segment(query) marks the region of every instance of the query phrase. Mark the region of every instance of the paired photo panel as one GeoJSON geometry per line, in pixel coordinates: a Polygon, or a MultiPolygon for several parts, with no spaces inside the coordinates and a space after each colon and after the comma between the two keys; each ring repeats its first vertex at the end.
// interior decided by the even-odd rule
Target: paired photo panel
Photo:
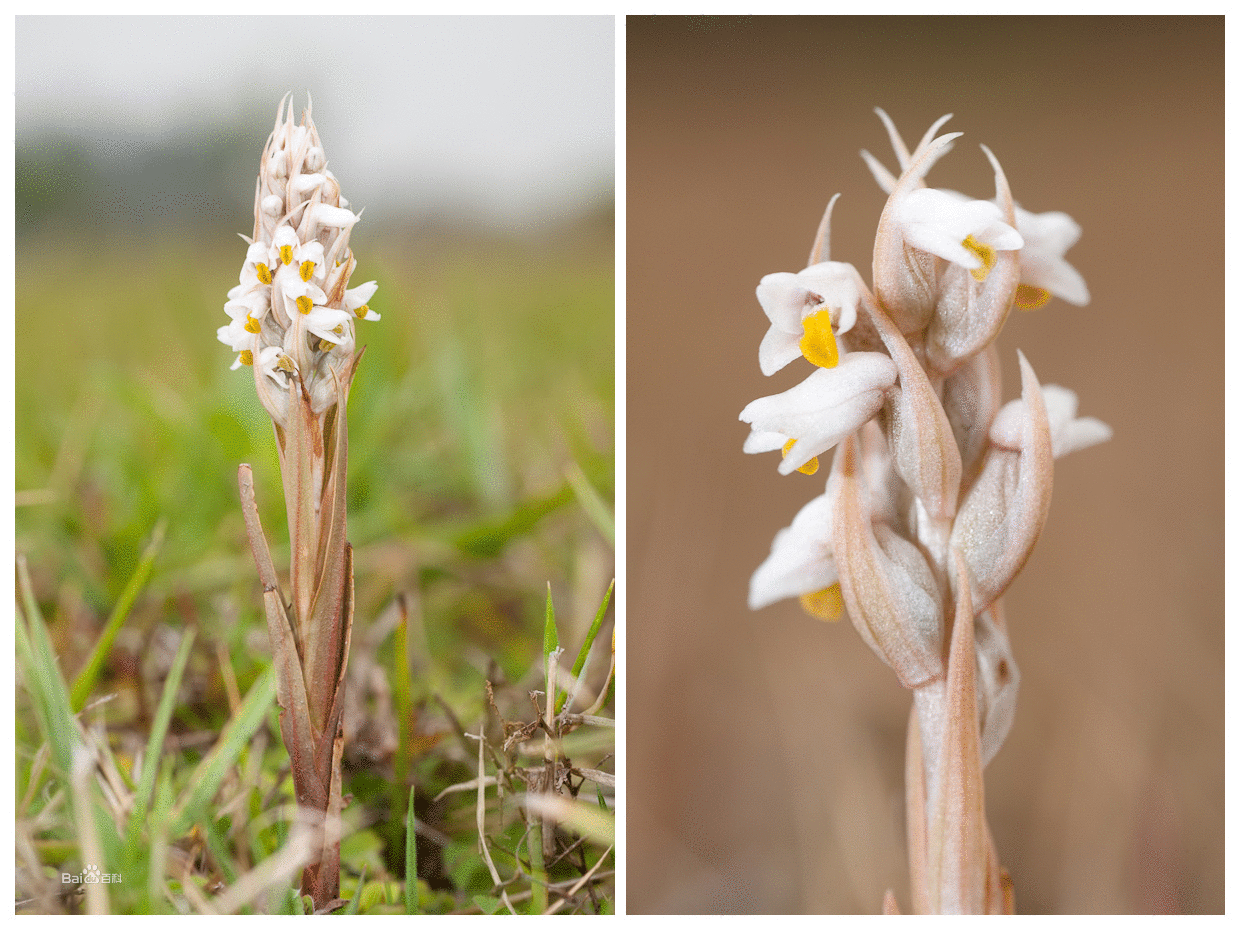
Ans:
{"type": "Polygon", "coordinates": [[[613,16],[14,17],[14,889],[16,914],[417,914],[714,915],[933,913],[1222,913],[1224,880],[1223,329],[1223,17],[613,16]]]}

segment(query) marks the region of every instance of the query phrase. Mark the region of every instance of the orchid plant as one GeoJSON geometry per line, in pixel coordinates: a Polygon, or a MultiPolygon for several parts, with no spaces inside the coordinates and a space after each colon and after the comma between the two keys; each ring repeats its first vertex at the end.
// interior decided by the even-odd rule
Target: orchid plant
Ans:
{"type": "MultiPolygon", "coordinates": [[[[988,201],[926,186],[926,174],[962,134],[935,135],[951,115],[936,121],[911,153],[886,113],[879,109],[901,170],[893,174],[866,151],[861,155],[888,196],[875,239],[871,289],[851,264],[830,260],[831,198],[803,272],[766,275],[756,292],[771,325],[759,348],[759,366],[767,376],[802,357],[816,367],[799,386],[748,404],[739,417],[752,428],[743,448],[750,453],[781,450],[780,474],[818,472],[818,457],[836,447],[824,493],[810,501],[776,537],[770,555],[752,576],[748,601],[753,610],[795,596],[809,614],[830,621],[847,614],[864,640],[914,694],[907,736],[906,809],[913,910],[922,913],[1012,913],[1013,885],[999,858],[985,818],[983,770],[1006,739],[1013,720],[1019,678],[1000,599],[1031,553],[1049,512],[1054,458],[1110,438],[1110,428],[1094,418],[1077,418],[1077,395],[1064,387],[1040,384],[1029,361],[1018,351],[1022,396],[1001,405],[997,337],[1012,307],[1035,310],[1055,296],[1080,306],[1090,299],[1084,281],[1063,255],[1079,238],[1080,228],[1066,213],[1031,213],[1016,205],[997,157],[982,145],[994,173],[995,196],[988,201]]],[[[889,890],[883,910],[896,912],[895,896],[889,890]]]]}
{"type": "Polygon", "coordinates": [[[231,289],[224,308],[232,321],[218,330],[218,339],[238,354],[232,368],[252,367],[258,397],[272,419],[278,446],[291,545],[289,598],[282,593],[259,519],[250,465],[239,466],[240,494],[248,536],[264,591],[264,604],[276,671],[282,735],[290,756],[297,803],[319,830],[315,854],[303,872],[302,892],[312,897],[316,909],[329,909],[338,903],[344,686],[353,616],[352,550],[346,539],[347,399],[362,352],[356,350],[354,321],[380,319],[367,305],[377,288],[375,281],[348,288],[356,261],[349,247],[350,232],[360,216],[351,211],[328,164],[308,106],[297,125],[287,95],[278,109],[275,127],[263,152],[255,197],[254,226],[237,286],[231,289]]]}

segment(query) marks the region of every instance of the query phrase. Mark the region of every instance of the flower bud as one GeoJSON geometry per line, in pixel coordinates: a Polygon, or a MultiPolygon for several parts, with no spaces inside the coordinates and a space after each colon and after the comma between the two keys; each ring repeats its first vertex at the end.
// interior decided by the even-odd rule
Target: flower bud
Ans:
{"type": "Polygon", "coordinates": [[[897,535],[885,524],[872,522],[865,500],[855,443],[851,437],[842,443],[833,466],[840,474],[834,512],[834,541],[835,559],[847,611],[862,638],[894,670],[906,688],[915,688],[942,675],[942,595],[929,566],[918,547],[897,535]]]}
{"type": "Polygon", "coordinates": [[[1018,450],[1014,451],[992,444],[986,454],[981,472],[963,502],[952,529],[951,544],[961,552],[969,571],[975,613],[986,609],[1007,587],[1025,563],[1043,527],[1049,508],[1053,477],[1052,444],[1045,404],[1034,372],[1023,354],[1019,354],[1022,378],[1023,412],[1018,450]]]}
{"type": "Polygon", "coordinates": [[[961,241],[974,261],[963,264],[954,261],[944,269],[937,304],[926,335],[926,359],[933,371],[941,376],[949,374],[992,342],[1000,331],[1012,306],[1020,276],[1020,250],[1023,240],[1014,228],[1016,220],[1009,186],[998,161],[987,147],[982,147],[994,169],[997,204],[987,201],[969,201],[945,191],[939,192],[960,211],[962,222],[944,237],[947,245],[962,232],[967,232],[961,241]],[[985,216],[993,217],[984,228],[972,229],[962,219],[970,212],[979,214],[973,227],[981,227],[985,216]]]}
{"type": "Polygon", "coordinates": [[[871,303],[864,302],[863,312],[875,327],[899,373],[899,384],[888,396],[884,409],[884,425],[897,472],[922,501],[928,513],[936,519],[947,519],[954,515],[960,486],[961,460],[946,413],[924,371],[905,339],[882,311],[871,303]]]}
{"type": "Polygon", "coordinates": [[[943,382],[942,403],[962,458],[962,484],[968,486],[981,468],[982,460],[990,440],[990,427],[999,409],[1001,388],[1001,381],[997,351],[992,344],[966,362],[943,382]]]}

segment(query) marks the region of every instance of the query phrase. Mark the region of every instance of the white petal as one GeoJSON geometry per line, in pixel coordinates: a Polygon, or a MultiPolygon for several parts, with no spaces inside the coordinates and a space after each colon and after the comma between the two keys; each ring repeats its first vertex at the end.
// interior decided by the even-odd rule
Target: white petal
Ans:
{"type": "Polygon", "coordinates": [[[351,314],[346,311],[316,306],[311,313],[304,317],[305,328],[309,331],[332,343],[343,345],[351,344],[353,338],[352,329],[348,322],[351,318],[351,314]],[[335,328],[343,326],[342,333],[335,333],[335,328]]]}
{"type": "Polygon", "coordinates": [[[378,288],[377,281],[370,281],[356,287],[348,289],[345,294],[345,309],[353,310],[369,302],[378,288]]]}
{"type": "Polygon", "coordinates": [[[797,386],[785,392],[753,401],[741,412],[740,419],[751,424],[756,433],[776,433],[798,440],[778,467],[781,473],[787,474],[828,450],[875,415],[883,403],[885,390],[893,385],[897,376],[896,367],[889,357],[880,353],[857,352],[845,354],[836,368],[816,370],[797,386]]]}
{"type": "Polygon", "coordinates": [[[782,599],[811,593],[830,586],[839,580],[832,552],[833,521],[830,497],[824,494],[810,501],[797,515],[790,526],[780,531],[775,537],[770,555],[755,572],[750,581],[749,604],[751,609],[758,609],[782,599]]]}
{"type": "Polygon", "coordinates": [[[1025,238],[1029,247],[1061,256],[1081,238],[1081,226],[1067,214],[1060,211],[1050,211],[1036,214],[1017,206],[1016,211],[1017,228],[1025,238]]]}
{"type": "Polygon", "coordinates": [[[780,433],[755,430],[751,430],[743,445],[743,452],[751,454],[755,454],[768,452],[783,448],[790,437],[780,433]]]}
{"type": "Polygon", "coordinates": [[[1067,454],[1111,439],[1113,435],[1112,429],[1102,421],[1092,417],[1073,419],[1062,435],[1053,436],[1054,449],[1053,454],[1057,458],[1067,454]]]}
{"type": "Polygon", "coordinates": [[[786,272],[764,275],[756,289],[757,298],[772,325],[788,333],[795,333],[799,336],[802,331],[801,322],[807,297],[805,289],[800,283],[798,275],[786,272]]]}
{"type": "Polygon", "coordinates": [[[1031,252],[1027,249],[1021,254],[1021,282],[1031,286],[1041,288],[1077,306],[1087,305],[1090,300],[1088,288],[1083,278],[1077,270],[1065,260],[1045,253],[1031,252]]]}
{"type": "Polygon", "coordinates": [[[759,364],[764,375],[770,376],[801,356],[800,339],[799,334],[789,334],[773,324],[762,339],[759,349],[759,364]]]}
{"type": "Polygon", "coordinates": [[[858,287],[859,276],[852,265],[840,262],[824,262],[805,269],[797,277],[803,287],[820,298],[812,303],[807,309],[811,310],[821,304],[825,304],[832,310],[838,312],[834,321],[836,332],[840,334],[847,333],[854,326],[860,297],[858,287]]]}
{"type": "MultiPolygon", "coordinates": [[[[1078,401],[1076,393],[1061,386],[1050,384],[1041,387],[1051,436],[1053,458],[1059,458],[1069,453],[1110,439],[1113,435],[1110,427],[1093,417],[1076,418],[1078,401]]],[[[1025,414],[1023,400],[1013,400],[1002,408],[992,424],[989,435],[992,444],[1010,451],[1021,451],[1025,414]]]]}
{"type": "Polygon", "coordinates": [[[858,395],[826,411],[820,412],[812,425],[800,432],[797,442],[779,464],[779,473],[785,475],[789,474],[828,451],[875,416],[884,403],[884,393],[880,389],[858,395]]]}
{"type": "Polygon", "coordinates": [[[1089,302],[1088,289],[1083,278],[1063,257],[1065,252],[1080,239],[1081,228],[1068,214],[1057,211],[1036,214],[1017,206],[1016,211],[1017,227],[1026,241],[1021,257],[1021,281],[1028,285],[1044,289],[1073,304],[1083,306],[1089,302]]]}
{"type": "Polygon", "coordinates": [[[327,204],[319,203],[313,207],[312,221],[321,226],[327,226],[339,228],[345,228],[350,227],[357,222],[358,216],[349,210],[331,206],[327,204]]]}
{"type": "Polygon", "coordinates": [[[791,436],[805,433],[805,429],[786,429],[783,425],[813,424],[821,413],[872,391],[885,389],[894,383],[896,376],[895,365],[885,354],[869,352],[857,352],[844,355],[836,368],[818,368],[798,385],[780,394],[756,399],[741,412],[740,419],[759,429],[781,432],[791,436]]]}
{"type": "Polygon", "coordinates": [[[914,248],[933,254],[971,270],[982,267],[981,260],[961,244],[970,234],[996,249],[1009,250],[1020,248],[1023,241],[1018,232],[1003,222],[999,207],[990,201],[964,200],[957,193],[930,188],[910,191],[897,206],[896,219],[906,243],[914,248]]]}

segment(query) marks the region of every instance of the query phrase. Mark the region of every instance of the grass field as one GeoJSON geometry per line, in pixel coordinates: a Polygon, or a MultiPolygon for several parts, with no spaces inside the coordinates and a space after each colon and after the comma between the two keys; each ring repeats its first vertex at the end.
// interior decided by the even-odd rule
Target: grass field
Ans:
{"type": "MultiPolygon", "coordinates": [[[[530,240],[356,231],[354,284],[375,278],[382,321],[358,326],[365,353],[350,399],[349,537],[355,549],[356,606],[346,719],[342,896],[347,910],[378,913],[492,911],[611,912],[613,905],[614,696],[610,692],[611,612],[605,601],[614,571],[614,324],[611,213],[570,230],[530,240]],[[557,641],[568,668],[602,616],[579,692],[547,728],[534,724],[545,705],[546,655],[557,641]],[[563,776],[554,791],[572,810],[523,807],[552,754],[563,776]],[[407,842],[411,799],[418,841],[407,842]],[[543,815],[561,819],[556,830],[538,828],[543,815]]],[[[250,462],[277,569],[288,562],[287,538],[274,437],[247,370],[230,372],[231,353],[213,337],[245,251],[239,238],[170,230],[157,238],[100,243],[80,234],[43,234],[18,244],[16,292],[16,544],[19,562],[16,764],[17,910],[31,913],[300,912],[298,845],[287,756],[281,744],[261,595],[238,504],[236,466],[250,462]]]]}

